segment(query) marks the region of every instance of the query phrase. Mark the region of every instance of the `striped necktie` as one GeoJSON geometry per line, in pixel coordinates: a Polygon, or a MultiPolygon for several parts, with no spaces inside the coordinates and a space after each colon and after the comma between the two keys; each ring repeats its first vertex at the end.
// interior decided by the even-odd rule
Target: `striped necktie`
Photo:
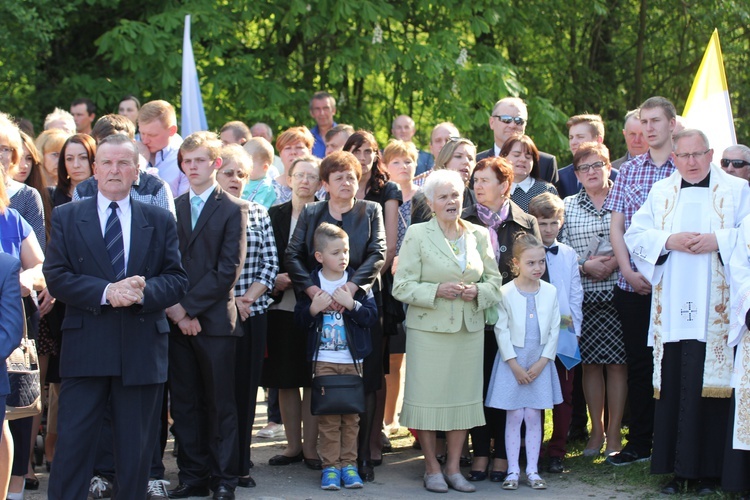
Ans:
{"type": "Polygon", "coordinates": [[[118,204],[114,201],[109,205],[111,212],[106,224],[104,238],[108,254],[115,274],[118,281],[125,277],[124,247],[120,220],[117,214],[118,204]]]}

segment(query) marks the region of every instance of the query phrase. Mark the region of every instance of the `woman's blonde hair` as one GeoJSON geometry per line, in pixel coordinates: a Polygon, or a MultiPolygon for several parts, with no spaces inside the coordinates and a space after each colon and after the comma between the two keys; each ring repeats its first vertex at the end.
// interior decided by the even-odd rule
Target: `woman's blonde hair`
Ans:
{"type": "Polygon", "coordinates": [[[19,163],[22,155],[22,142],[18,126],[14,123],[10,116],[5,113],[0,112],[0,140],[4,139],[11,150],[11,165],[16,167],[19,163]]]}
{"type": "Polygon", "coordinates": [[[397,158],[409,158],[416,164],[418,157],[418,151],[414,143],[402,141],[397,139],[392,139],[385,148],[383,152],[383,164],[386,166],[393,160],[397,158]]]}

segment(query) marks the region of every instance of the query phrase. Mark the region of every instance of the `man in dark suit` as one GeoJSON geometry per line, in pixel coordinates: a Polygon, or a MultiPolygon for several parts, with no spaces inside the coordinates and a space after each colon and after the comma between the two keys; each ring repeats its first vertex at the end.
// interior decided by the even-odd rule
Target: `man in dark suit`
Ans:
{"type": "Polygon", "coordinates": [[[235,397],[235,353],[237,338],[243,334],[238,322],[233,289],[243,267],[246,251],[247,203],[227,194],[216,182],[216,172],[221,166],[221,140],[212,132],[197,132],[184,139],[178,158],[180,167],[190,181],[190,190],[176,200],[179,242],[183,265],[188,273],[190,285],[186,296],[167,312],[174,324],[170,337],[170,373],[171,411],[174,421],[173,431],[179,443],[177,461],[179,469],[179,486],[169,492],[169,498],[187,498],[191,496],[208,496],[210,486],[217,500],[234,499],[234,491],[238,483],[238,421],[235,397]]]}
{"type": "Polygon", "coordinates": [[[647,152],[649,147],[647,142],[644,136],[642,126],[639,117],[639,108],[627,112],[624,119],[623,135],[625,139],[627,150],[626,154],[616,160],[612,161],[612,167],[619,169],[621,165],[635,157],[647,152]]]}
{"type": "MultiPolygon", "coordinates": [[[[575,155],[580,145],[587,142],[595,142],[602,143],[604,138],[605,130],[601,115],[591,114],[582,114],[573,116],[567,121],[566,125],[568,129],[569,146],[572,155],[575,155]]],[[[560,198],[564,198],[578,193],[582,186],[576,177],[572,162],[571,164],[559,170],[559,179],[556,186],[560,198]]],[[[618,171],[613,168],[610,174],[610,180],[614,181],[617,175],[618,171]]]]}
{"type": "MultiPolygon", "coordinates": [[[[478,154],[476,158],[477,163],[485,158],[498,156],[503,145],[510,136],[524,134],[528,118],[528,113],[526,105],[522,99],[515,97],[506,97],[498,101],[494,106],[488,122],[494,134],[494,143],[493,147],[478,154]]],[[[540,179],[557,185],[558,175],[556,158],[552,155],[539,151],[539,165],[540,179]]]]}
{"type": "Polygon", "coordinates": [[[130,189],[138,174],[138,151],[134,141],[123,135],[117,134],[102,140],[96,154],[94,170],[98,186],[98,196],[57,207],[52,220],[52,232],[43,269],[50,293],[68,306],[61,329],[64,337],[60,362],[61,388],[59,404],[57,449],[48,494],[50,499],[86,498],[100,429],[106,404],[111,402],[116,475],[112,494],[118,498],[141,499],[146,497],[151,457],[157,435],[163,385],[167,376],[168,322],[164,310],[181,299],[187,288],[187,277],[180,264],[175,221],[166,210],[130,199],[130,189]]]}

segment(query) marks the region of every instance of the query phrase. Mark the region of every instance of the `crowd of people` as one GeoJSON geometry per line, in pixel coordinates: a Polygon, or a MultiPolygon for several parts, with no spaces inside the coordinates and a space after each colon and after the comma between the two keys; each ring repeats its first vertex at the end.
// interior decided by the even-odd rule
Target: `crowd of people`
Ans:
{"type": "MultiPolygon", "coordinates": [[[[271,466],[305,465],[321,472],[321,489],[363,488],[391,446],[388,438],[406,426],[424,454],[424,487],[431,492],[474,492],[475,482],[488,480],[507,490],[548,488],[542,473],[562,474],[569,441],[582,440],[584,457],[606,456],[604,468],[651,460],[651,473],[669,475],[661,493],[750,492],[750,417],[745,399],[750,390],[750,220],[750,147],[739,145],[714,153],[703,131],[682,127],[672,102],[656,95],[625,115],[622,131],[628,150],[612,161],[600,115],[578,114],[567,121],[571,163],[563,169],[525,133],[529,118],[523,99],[501,98],[488,113],[493,145],[482,152],[449,121],[433,127],[428,151],[416,148],[414,120],[404,114],[393,119],[392,140],[380,145],[371,132],[335,122],[336,100],[320,91],[309,102],[315,127],[294,126],[274,137],[269,124],[229,121],[217,131],[178,136],[174,106],[162,100],[141,104],[134,95],[123,97],[116,113],[97,118],[93,102],[81,98],[49,114],[38,137],[30,123],[0,112],[0,357],[7,356],[20,341],[24,319],[38,349],[44,400],[44,455],[50,475],[48,498],[235,498],[236,487],[253,487],[251,447],[259,386],[268,390],[268,424],[256,437],[286,437],[286,448],[268,461],[271,466]],[[314,378],[359,375],[364,396],[359,413],[321,414],[312,402],[314,378]],[[174,434],[179,483],[169,489],[162,459],[169,433],[174,434]],[[544,409],[552,411],[552,438],[543,444],[544,409]]],[[[25,489],[38,489],[33,452],[42,415],[5,421],[0,446],[0,490],[9,499],[22,499],[25,489]]],[[[6,377],[0,374],[0,393],[9,394],[6,377]]]]}

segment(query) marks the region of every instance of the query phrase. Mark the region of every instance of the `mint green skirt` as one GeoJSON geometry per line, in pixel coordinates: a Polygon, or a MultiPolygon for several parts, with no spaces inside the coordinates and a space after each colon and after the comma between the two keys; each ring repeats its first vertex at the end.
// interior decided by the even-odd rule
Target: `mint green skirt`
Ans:
{"type": "Polygon", "coordinates": [[[485,424],[482,395],[483,381],[483,354],[484,330],[469,333],[464,326],[458,333],[437,333],[407,328],[406,341],[406,371],[403,405],[399,420],[402,426],[417,429],[439,431],[464,430],[485,424]]]}

